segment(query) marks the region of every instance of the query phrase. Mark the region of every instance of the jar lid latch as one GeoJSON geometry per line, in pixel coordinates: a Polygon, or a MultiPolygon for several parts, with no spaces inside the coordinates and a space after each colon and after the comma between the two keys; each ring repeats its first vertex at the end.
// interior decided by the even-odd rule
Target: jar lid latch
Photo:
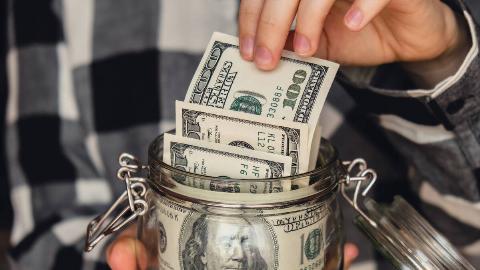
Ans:
{"type": "Polygon", "coordinates": [[[344,179],[340,180],[340,189],[342,195],[353,208],[375,228],[377,228],[376,222],[369,217],[358,205],[358,201],[360,193],[364,197],[366,197],[368,193],[375,183],[377,178],[377,174],[374,169],[369,168],[366,161],[362,158],[358,158],[351,161],[344,161],[342,165],[346,166],[347,172],[344,179]],[[347,189],[351,189],[350,188],[354,189],[353,198],[350,197],[347,193],[347,189]],[[355,186],[351,186],[353,184],[351,183],[356,182],[355,186]],[[361,193],[362,187],[363,191],[361,193]]]}
{"type": "Polygon", "coordinates": [[[117,172],[117,178],[126,183],[126,189],[123,193],[112,205],[108,210],[91,221],[88,225],[85,247],[85,251],[90,251],[105,237],[123,228],[138,217],[144,215],[148,209],[148,205],[145,199],[145,195],[147,190],[146,183],[146,178],[137,176],[141,171],[148,168],[148,166],[141,165],[137,158],[127,153],[122,153],[119,158],[120,169],[117,172]],[[113,216],[119,209],[123,209],[116,216],[112,219],[113,216]]]}

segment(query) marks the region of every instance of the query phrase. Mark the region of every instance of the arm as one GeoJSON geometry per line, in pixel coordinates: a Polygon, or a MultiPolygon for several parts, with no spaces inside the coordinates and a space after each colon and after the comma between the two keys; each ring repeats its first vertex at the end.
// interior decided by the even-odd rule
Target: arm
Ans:
{"type": "Polygon", "coordinates": [[[436,84],[450,76],[452,76],[457,72],[464,61],[472,45],[471,32],[463,14],[457,14],[456,19],[458,27],[458,31],[456,33],[455,44],[436,58],[421,61],[405,62],[402,65],[405,70],[419,88],[426,89],[430,89],[434,88],[436,84]]]}
{"type": "Polygon", "coordinates": [[[480,162],[479,118],[480,112],[479,87],[477,78],[479,74],[478,39],[478,25],[470,15],[474,12],[456,13],[460,25],[464,25],[459,30],[459,36],[463,36],[458,45],[436,58],[427,61],[398,63],[399,69],[389,71],[380,66],[373,75],[354,82],[347,76],[345,86],[367,113],[376,115],[378,122],[395,148],[407,162],[409,167],[409,183],[419,199],[418,207],[431,223],[452,241],[474,264],[478,266],[480,230],[479,215],[477,206],[480,199],[480,189],[478,185],[480,162]],[[412,78],[413,84],[408,87],[395,83],[395,77],[412,78]]]}
{"type": "Polygon", "coordinates": [[[477,27],[469,12],[463,13],[461,1],[452,1],[457,11],[439,1],[354,1],[351,6],[342,1],[300,1],[300,5],[288,10],[277,11],[281,6],[268,1],[260,8],[244,0],[241,5],[240,24],[240,38],[244,40],[253,37],[255,45],[242,47],[244,59],[253,60],[260,69],[273,69],[285,43],[302,56],[316,56],[333,60],[345,65],[355,66],[353,74],[362,76],[339,76],[340,81],[366,113],[372,113],[384,129],[389,141],[408,164],[408,174],[411,185],[420,199],[420,207],[428,219],[471,258],[478,259],[480,252],[478,245],[480,237],[480,224],[477,204],[480,199],[478,183],[480,176],[480,107],[478,78],[479,74],[477,27]],[[297,26],[295,33],[289,33],[290,24],[296,14],[297,26]],[[408,79],[413,80],[413,84],[405,84],[408,79]],[[358,66],[368,66],[368,70],[358,66]],[[265,47],[268,53],[265,59],[265,47]]]}

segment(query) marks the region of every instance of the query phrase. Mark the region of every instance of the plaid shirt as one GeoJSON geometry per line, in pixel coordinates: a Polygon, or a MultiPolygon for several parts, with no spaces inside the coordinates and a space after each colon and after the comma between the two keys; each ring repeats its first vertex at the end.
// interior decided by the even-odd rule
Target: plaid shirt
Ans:
{"type": "MultiPolygon", "coordinates": [[[[117,155],[127,151],[145,160],[148,143],[162,131],[173,127],[174,113],[174,100],[182,100],[203,51],[214,30],[236,35],[238,2],[233,0],[144,0],[140,1],[122,0],[10,0],[7,9],[8,33],[7,62],[8,94],[5,124],[6,165],[14,216],[10,258],[12,269],[106,269],[104,258],[105,242],[90,253],[82,253],[85,228],[92,217],[105,210],[123,190],[124,186],[115,181],[117,155]]],[[[458,72],[429,90],[416,89],[396,63],[369,69],[368,76],[349,77],[340,74],[330,93],[322,114],[323,133],[338,147],[343,160],[363,156],[381,177],[373,194],[379,201],[389,201],[393,194],[401,194],[413,204],[475,264],[480,267],[480,105],[480,63],[475,19],[480,20],[480,4],[473,0],[468,1],[466,15],[473,45],[458,72]]],[[[385,263],[373,260],[376,256],[367,240],[351,227],[353,210],[344,206],[347,238],[361,246],[361,255],[354,269],[390,269],[385,263]]],[[[452,6],[462,15],[461,5],[455,2],[452,6]]]]}

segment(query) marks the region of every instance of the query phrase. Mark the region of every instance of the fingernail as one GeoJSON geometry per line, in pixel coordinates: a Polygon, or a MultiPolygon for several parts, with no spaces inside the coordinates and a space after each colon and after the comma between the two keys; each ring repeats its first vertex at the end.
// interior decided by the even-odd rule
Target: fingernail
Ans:
{"type": "Polygon", "coordinates": [[[240,47],[241,53],[244,59],[250,60],[253,58],[254,44],[254,39],[251,37],[244,37],[246,38],[242,38],[240,45],[241,45],[240,47]]]}
{"type": "Polygon", "coordinates": [[[267,48],[261,47],[256,47],[255,52],[255,62],[258,66],[263,67],[268,65],[272,62],[273,58],[271,53],[267,48]]]}
{"type": "Polygon", "coordinates": [[[349,259],[353,260],[358,257],[359,253],[359,252],[358,248],[355,245],[348,243],[346,244],[345,245],[345,257],[349,258],[349,259]]]}
{"type": "Polygon", "coordinates": [[[297,33],[295,33],[294,40],[294,48],[297,53],[301,55],[308,54],[310,51],[311,47],[309,39],[304,36],[304,35],[297,33]]]}
{"type": "Polygon", "coordinates": [[[361,25],[363,18],[363,14],[361,10],[357,8],[354,8],[347,13],[346,18],[346,23],[348,27],[352,29],[356,29],[361,25]]]}

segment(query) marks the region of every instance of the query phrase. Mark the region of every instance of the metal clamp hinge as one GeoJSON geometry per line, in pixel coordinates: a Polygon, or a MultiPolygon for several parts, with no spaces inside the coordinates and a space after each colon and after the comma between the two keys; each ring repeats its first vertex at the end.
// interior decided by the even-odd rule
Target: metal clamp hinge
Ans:
{"type": "Polygon", "coordinates": [[[374,185],[377,178],[376,172],[372,169],[368,168],[366,161],[363,159],[359,158],[352,161],[347,161],[342,163],[347,167],[347,174],[344,179],[339,182],[341,183],[340,187],[342,195],[353,208],[374,227],[377,228],[377,223],[364,213],[364,212],[358,205],[358,201],[360,193],[361,192],[362,197],[367,197],[366,196],[369,191],[374,185]],[[354,181],[357,184],[352,188],[354,189],[353,198],[350,198],[348,194],[347,195],[347,190],[354,181]],[[362,187],[365,187],[362,192],[361,191],[362,187]]]}
{"type": "Polygon", "coordinates": [[[108,210],[91,221],[88,226],[85,247],[85,251],[90,251],[105,237],[123,228],[138,217],[144,215],[148,209],[148,205],[145,199],[145,195],[147,190],[145,178],[136,176],[140,171],[148,168],[148,166],[142,166],[135,157],[126,153],[120,155],[119,160],[120,168],[117,173],[117,178],[126,183],[126,189],[123,193],[112,205],[108,210]],[[118,209],[122,209],[119,214],[112,219],[111,216],[118,209]],[[103,226],[108,220],[109,222],[104,226],[103,226]],[[128,200],[128,204],[124,203],[128,200]]]}

